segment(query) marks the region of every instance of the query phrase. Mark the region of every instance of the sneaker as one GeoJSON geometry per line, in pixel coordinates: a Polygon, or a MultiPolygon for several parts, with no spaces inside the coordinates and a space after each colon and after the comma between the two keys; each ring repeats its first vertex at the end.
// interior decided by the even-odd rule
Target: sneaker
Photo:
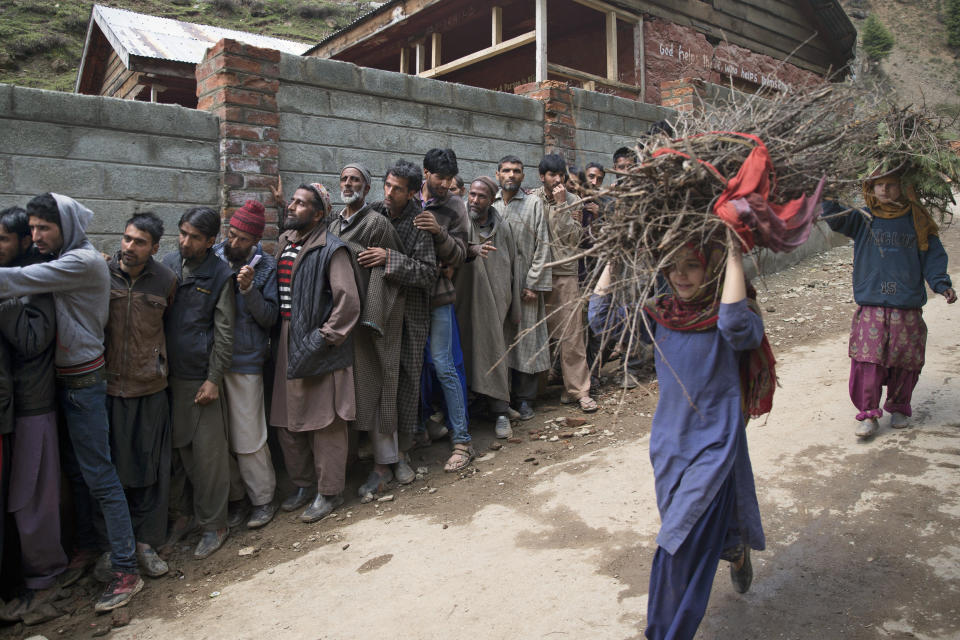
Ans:
{"type": "Polygon", "coordinates": [[[269,523],[276,513],[278,508],[276,502],[272,500],[264,505],[255,506],[252,511],[246,525],[248,529],[254,529],[262,527],[269,523]]]}
{"type": "Polygon", "coordinates": [[[495,436],[499,439],[506,439],[512,437],[513,433],[511,423],[506,415],[501,415],[497,417],[495,425],[495,436]]]}
{"type": "Polygon", "coordinates": [[[141,577],[137,573],[114,572],[112,580],[95,605],[94,610],[98,613],[106,612],[124,606],[129,603],[133,596],[142,590],[144,583],[141,577]]]}
{"type": "Polygon", "coordinates": [[[155,578],[165,575],[169,570],[168,564],[161,558],[153,548],[149,547],[142,550],[138,549],[136,553],[138,565],[147,576],[155,578]]]}
{"type": "Polygon", "coordinates": [[[230,528],[236,528],[243,524],[247,519],[249,511],[247,499],[243,499],[229,502],[228,507],[227,526],[230,528]]]}
{"type": "Polygon", "coordinates": [[[96,580],[102,583],[109,583],[113,580],[114,574],[110,552],[104,552],[97,560],[93,571],[93,575],[96,580]]]}
{"type": "Polygon", "coordinates": [[[855,433],[857,437],[863,439],[871,437],[876,433],[879,427],[877,418],[868,418],[859,422],[858,422],[855,433]]]}
{"type": "Polygon", "coordinates": [[[905,428],[909,426],[909,417],[904,414],[897,412],[893,412],[891,418],[891,427],[897,429],[901,429],[905,428]]]}
{"type": "Polygon", "coordinates": [[[410,466],[405,455],[396,465],[394,475],[395,478],[398,483],[403,485],[408,484],[414,481],[416,477],[414,470],[410,466]]]}
{"type": "Polygon", "coordinates": [[[517,419],[521,421],[525,421],[529,420],[533,418],[535,414],[530,404],[526,401],[522,401],[519,406],[517,411],[518,413],[517,419]]]}

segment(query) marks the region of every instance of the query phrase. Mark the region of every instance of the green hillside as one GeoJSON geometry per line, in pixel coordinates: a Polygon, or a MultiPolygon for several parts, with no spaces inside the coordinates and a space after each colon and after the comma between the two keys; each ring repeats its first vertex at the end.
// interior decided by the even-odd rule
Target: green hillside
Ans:
{"type": "MultiPolygon", "coordinates": [[[[72,91],[94,0],[0,0],[0,82],[40,88],[72,91]]],[[[297,1],[273,0],[101,0],[101,4],[163,17],[245,31],[313,44],[370,9],[370,2],[301,0],[297,1]]]]}

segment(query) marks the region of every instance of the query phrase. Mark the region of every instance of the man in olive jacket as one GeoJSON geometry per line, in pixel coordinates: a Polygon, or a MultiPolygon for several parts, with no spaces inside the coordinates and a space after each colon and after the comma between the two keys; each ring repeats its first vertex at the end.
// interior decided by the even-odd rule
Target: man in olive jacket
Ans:
{"type": "Polygon", "coordinates": [[[190,528],[188,516],[192,512],[204,533],[193,554],[196,559],[205,558],[221,547],[228,535],[227,516],[229,489],[229,455],[226,420],[226,405],[221,389],[224,375],[231,365],[235,314],[235,291],[232,271],[212,250],[221,226],[220,213],[205,207],[196,207],[187,211],[179,220],[179,251],[167,254],[162,261],[178,275],[178,288],[174,303],[166,315],[166,335],[170,367],[169,382],[171,391],[172,445],[185,473],[174,473],[170,501],[179,514],[172,529],[170,542],[190,528]]]}

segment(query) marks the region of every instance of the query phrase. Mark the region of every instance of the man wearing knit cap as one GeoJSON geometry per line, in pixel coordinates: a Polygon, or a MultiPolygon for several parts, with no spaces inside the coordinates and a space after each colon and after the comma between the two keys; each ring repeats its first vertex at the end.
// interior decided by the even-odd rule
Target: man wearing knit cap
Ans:
{"type": "Polygon", "coordinates": [[[399,284],[385,279],[385,266],[360,267],[356,258],[359,253],[372,247],[402,252],[400,237],[388,219],[371,208],[364,200],[370,189],[371,174],[363,165],[353,163],[345,166],[340,175],[341,199],[347,206],[330,218],[329,231],[339,237],[349,248],[362,285],[360,292],[363,309],[359,324],[354,333],[354,378],[357,407],[356,419],[352,424],[356,431],[367,433],[375,464],[368,479],[358,490],[361,497],[380,492],[393,478],[391,466],[400,462],[397,423],[397,396],[404,301],[403,289],[399,284]]]}
{"type": "Polygon", "coordinates": [[[354,358],[352,332],[360,317],[361,301],[350,251],[341,240],[327,231],[327,220],[331,210],[329,193],[321,184],[300,184],[287,208],[283,227],[287,230],[279,238],[276,251],[281,323],[277,342],[270,424],[276,428],[287,470],[296,489],[280,506],[286,511],[294,511],[310,503],[300,516],[300,521],[309,523],[320,520],[343,502],[348,444],[347,423],[356,419],[353,367],[354,358]]]}
{"type": "Polygon", "coordinates": [[[275,494],[276,477],[267,441],[267,429],[264,402],[263,368],[270,354],[270,333],[279,316],[279,300],[275,257],[263,251],[260,241],[265,227],[264,205],[254,200],[248,200],[231,215],[227,239],[214,247],[216,255],[228,264],[236,276],[236,309],[232,364],[224,379],[229,444],[232,455],[230,461],[230,504],[228,510],[228,526],[238,526],[246,519],[247,528],[261,528],[270,521],[276,512],[275,494]],[[247,519],[247,498],[254,509],[247,519]]]}

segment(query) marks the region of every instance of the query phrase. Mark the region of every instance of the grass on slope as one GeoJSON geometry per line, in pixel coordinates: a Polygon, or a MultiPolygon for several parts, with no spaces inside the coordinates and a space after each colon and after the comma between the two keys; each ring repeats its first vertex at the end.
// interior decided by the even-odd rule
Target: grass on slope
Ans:
{"type": "MultiPolygon", "coordinates": [[[[72,91],[94,0],[1,0],[0,5],[0,82],[40,88],[72,91]]],[[[310,43],[314,43],[350,22],[358,15],[368,9],[368,2],[300,0],[99,0],[102,4],[153,15],[310,43]]]]}

